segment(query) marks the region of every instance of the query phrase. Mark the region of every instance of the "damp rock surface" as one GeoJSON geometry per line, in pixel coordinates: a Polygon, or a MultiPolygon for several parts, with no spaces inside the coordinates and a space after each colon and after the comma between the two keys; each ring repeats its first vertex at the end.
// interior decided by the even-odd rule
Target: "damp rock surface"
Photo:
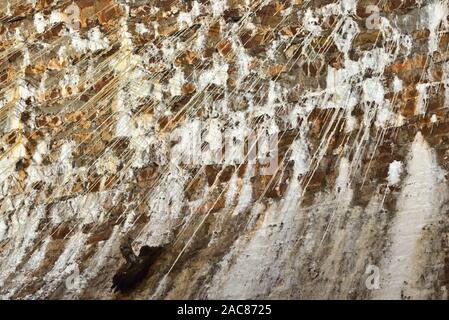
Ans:
{"type": "Polygon", "coordinates": [[[196,0],[192,1],[62,0],[0,0],[0,299],[394,299],[448,299],[449,271],[448,163],[449,151],[449,0],[340,0],[196,0]],[[144,246],[163,248],[134,289],[123,293],[111,291],[113,278],[125,261],[120,251],[121,242],[131,236],[134,253],[144,246]]]}

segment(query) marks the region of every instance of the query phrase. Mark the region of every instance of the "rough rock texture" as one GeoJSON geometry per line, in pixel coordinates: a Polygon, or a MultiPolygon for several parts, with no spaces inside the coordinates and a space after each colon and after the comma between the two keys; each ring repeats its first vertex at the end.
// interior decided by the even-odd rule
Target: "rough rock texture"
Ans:
{"type": "Polygon", "coordinates": [[[447,299],[449,276],[448,158],[449,154],[449,0],[256,0],[136,1],[114,0],[0,0],[0,297],[4,299],[117,298],[232,298],[447,299]],[[123,295],[111,291],[112,278],[124,260],[120,253],[121,240],[131,235],[135,252],[145,245],[167,247],[150,268],[147,277],[132,291],[123,295]],[[278,166],[274,173],[264,174],[263,154],[257,154],[258,161],[237,161],[231,156],[218,163],[211,160],[225,142],[248,141],[250,132],[258,128],[278,134],[278,166]],[[190,127],[200,124],[203,138],[202,161],[173,162],[173,152],[191,139],[190,127]],[[366,285],[368,266],[378,266],[381,287],[374,289],[366,285]],[[372,4],[379,7],[379,18],[373,15],[372,4]]]}

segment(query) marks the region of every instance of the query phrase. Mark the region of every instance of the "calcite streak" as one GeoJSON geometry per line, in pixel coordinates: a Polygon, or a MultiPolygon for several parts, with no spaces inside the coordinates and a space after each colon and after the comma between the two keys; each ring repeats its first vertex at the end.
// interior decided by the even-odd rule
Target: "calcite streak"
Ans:
{"type": "Polygon", "coordinates": [[[397,299],[408,297],[425,298],[412,276],[423,272],[417,262],[425,255],[425,248],[421,247],[420,242],[423,232],[427,225],[438,221],[442,206],[446,203],[448,191],[443,171],[438,165],[434,154],[419,132],[411,147],[407,167],[408,174],[404,181],[402,191],[398,198],[397,207],[397,214],[391,225],[391,244],[384,262],[385,266],[381,269],[383,274],[382,289],[377,292],[375,297],[385,299],[397,299]]]}

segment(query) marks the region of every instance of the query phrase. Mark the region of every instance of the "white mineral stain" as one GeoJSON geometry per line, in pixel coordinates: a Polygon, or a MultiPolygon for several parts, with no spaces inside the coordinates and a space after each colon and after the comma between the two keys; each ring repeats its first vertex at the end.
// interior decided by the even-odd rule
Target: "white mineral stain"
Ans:
{"type": "MultiPolygon", "coordinates": [[[[381,289],[373,292],[374,298],[385,299],[401,299],[402,294],[406,295],[414,272],[414,263],[420,239],[423,235],[423,227],[433,222],[438,218],[440,210],[447,197],[447,188],[445,182],[444,173],[437,163],[434,152],[418,132],[412,145],[407,162],[407,175],[402,184],[402,191],[398,198],[397,211],[390,229],[391,243],[388,254],[384,258],[380,267],[381,277],[381,289]]],[[[398,169],[393,168],[391,174],[391,182],[398,182],[398,169]]]]}

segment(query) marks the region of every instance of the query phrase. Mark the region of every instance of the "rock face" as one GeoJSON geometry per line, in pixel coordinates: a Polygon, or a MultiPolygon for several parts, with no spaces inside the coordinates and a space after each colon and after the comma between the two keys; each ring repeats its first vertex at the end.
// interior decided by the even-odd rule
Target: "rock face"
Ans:
{"type": "Polygon", "coordinates": [[[0,297],[4,299],[118,299],[231,298],[308,299],[327,298],[350,299],[447,299],[449,272],[448,164],[449,150],[449,0],[293,0],[285,1],[255,0],[136,1],[120,0],[0,0],[0,297]],[[125,262],[119,246],[129,236],[135,253],[144,246],[164,248],[132,291],[117,294],[110,289],[114,275],[125,262]]]}

